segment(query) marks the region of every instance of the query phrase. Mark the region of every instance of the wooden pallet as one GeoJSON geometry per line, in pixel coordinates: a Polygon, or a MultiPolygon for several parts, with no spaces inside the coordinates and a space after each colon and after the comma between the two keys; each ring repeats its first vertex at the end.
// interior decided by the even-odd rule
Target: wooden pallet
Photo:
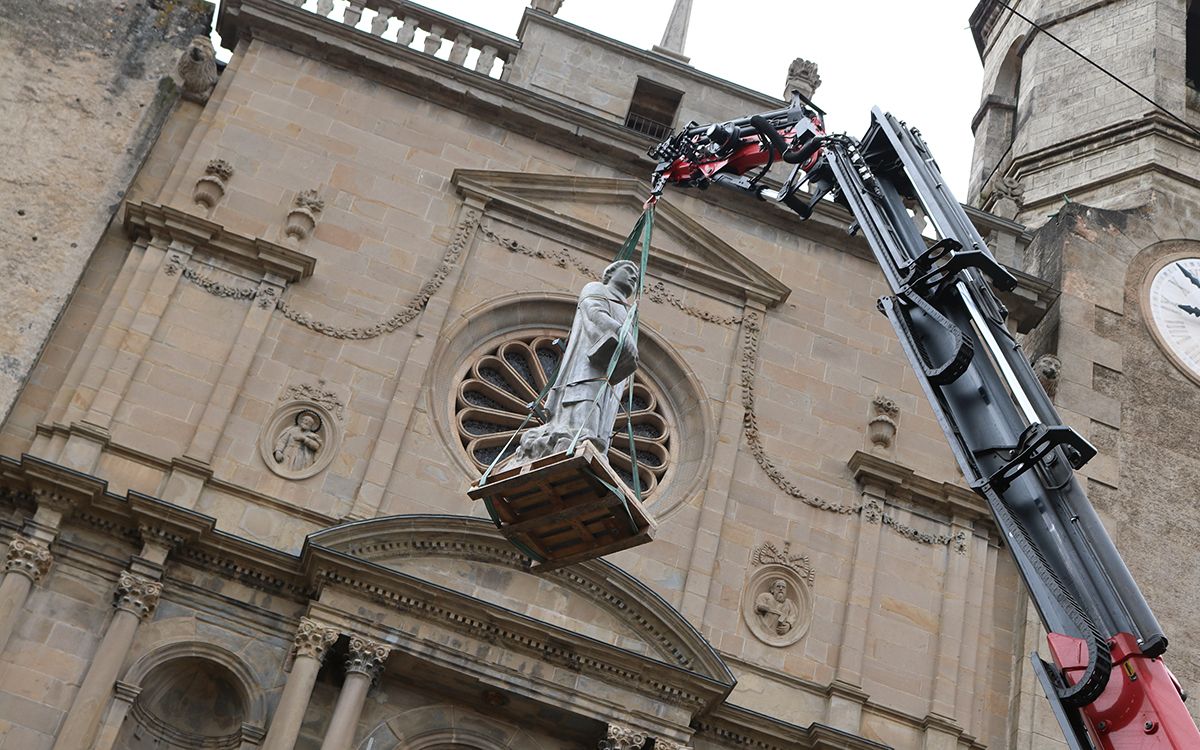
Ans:
{"type": "Polygon", "coordinates": [[[467,494],[474,500],[487,499],[491,501],[505,537],[537,553],[543,560],[533,564],[532,568],[544,571],[584,561],[650,542],[657,525],[628,487],[613,471],[605,458],[590,443],[583,441],[572,455],[564,452],[545,457],[529,464],[492,474],[485,486],[472,485],[467,494]],[[624,495],[614,494],[601,479],[624,495]]]}

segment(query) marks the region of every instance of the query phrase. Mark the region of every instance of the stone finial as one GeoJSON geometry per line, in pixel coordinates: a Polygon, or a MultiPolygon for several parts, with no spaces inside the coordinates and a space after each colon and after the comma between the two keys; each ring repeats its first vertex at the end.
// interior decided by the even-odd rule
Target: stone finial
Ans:
{"type": "Polygon", "coordinates": [[[205,165],[205,174],[199,178],[193,190],[193,201],[197,204],[211,210],[224,195],[226,186],[234,171],[232,165],[221,159],[212,159],[205,165]]]}
{"type": "Polygon", "coordinates": [[[374,684],[377,681],[391,650],[388,645],[372,641],[356,636],[350,637],[349,652],[346,663],[346,669],[347,673],[357,672],[368,676],[374,684]]]}
{"type": "Polygon", "coordinates": [[[821,83],[817,64],[802,58],[795,58],[789,66],[786,85],[783,98],[789,101],[792,97],[792,91],[798,90],[804,97],[811,98],[821,83]]]}
{"type": "Polygon", "coordinates": [[[186,99],[203,104],[207,101],[218,79],[218,71],[214,52],[210,39],[205,36],[195,36],[176,64],[176,72],[181,82],[182,95],[186,99]]]}
{"type": "Polygon", "coordinates": [[[1032,365],[1039,383],[1050,398],[1054,397],[1056,393],[1062,366],[1060,358],[1052,354],[1044,354],[1037,358],[1032,365]]]}
{"type": "Polygon", "coordinates": [[[287,216],[285,227],[285,236],[296,243],[307,239],[311,234],[320,215],[324,208],[324,202],[314,188],[299,192],[293,202],[293,207],[287,216]]]}
{"type": "Polygon", "coordinates": [[[561,8],[563,0],[531,0],[530,7],[535,10],[541,11],[553,16],[557,14],[561,8]]]}
{"type": "Polygon", "coordinates": [[[900,409],[894,400],[879,396],[872,401],[873,416],[868,422],[868,437],[870,441],[872,453],[885,453],[892,447],[897,429],[897,419],[900,409]]]}
{"type": "Polygon", "coordinates": [[[676,0],[660,43],[652,48],[654,52],[671,57],[686,63],[690,60],[684,53],[692,6],[691,0],[676,0]]]}
{"type": "Polygon", "coordinates": [[[48,571],[53,558],[48,546],[27,538],[18,536],[11,540],[6,557],[5,571],[9,573],[15,573],[23,575],[31,580],[35,584],[39,583],[48,571]]]}
{"type": "Polygon", "coordinates": [[[648,740],[648,735],[641,731],[614,724],[608,724],[606,738],[601,740],[598,746],[599,750],[641,750],[648,740]]]}
{"type": "Polygon", "coordinates": [[[121,573],[117,588],[114,594],[114,606],[119,610],[129,611],[142,619],[148,618],[155,610],[159,601],[162,589],[162,585],[160,581],[150,579],[127,570],[121,573]]]}
{"type": "Polygon", "coordinates": [[[1024,189],[1019,180],[1005,175],[994,184],[993,193],[996,198],[991,210],[994,215],[1009,219],[1014,219],[1022,207],[1024,189]]]}
{"type": "Polygon", "coordinates": [[[339,634],[336,629],[324,626],[317,622],[308,618],[301,618],[300,624],[295,635],[293,645],[296,657],[306,657],[323,660],[329,648],[337,639],[339,634]]]}

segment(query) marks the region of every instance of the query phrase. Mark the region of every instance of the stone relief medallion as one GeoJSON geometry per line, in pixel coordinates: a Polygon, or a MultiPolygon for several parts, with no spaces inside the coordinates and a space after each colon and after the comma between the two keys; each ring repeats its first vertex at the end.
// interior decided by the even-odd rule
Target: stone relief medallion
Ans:
{"type": "Polygon", "coordinates": [[[278,407],[260,435],[259,448],[263,460],[272,472],[287,479],[302,479],[313,476],[327,467],[336,453],[342,436],[340,422],[326,405],[307,399],[293,399],[285,402],[278,407]]]}
{"type": "Polygon", "coordinates": [[[813,601],[811,588],[812,570],[805,566],[787,562],[789,555],[778,556],[773,545],[766,543],[756,551],[753,558],[755,563],[763,565],[750,578],[743,592],[742,615],[751,633],[762,642],[775,647],[783,647],[796,643],[807,631],[812,621],[813,601]],[[775,558],[780,562],[769,562],[775,558]]]}
{"type": "MultiPolygon", "coordinates": [[[[518,448],[521,434],[542,424],[536,416],[522,425],[531,405],[554,376],[562,359],[563,350],[561,342],[567,332],[540,331],[510,334],[483,347],[472,358],[458,385],[454,407],[455,422],[460,443],[478,471],[483,472],[509,443],[508,455],[518,448]],[[517,438],[508,443],[516,431],[517,438]]],[[[671,420],[666,415],[663,401],[650,382],[635,374],[632,389],[632,409],[627,420],[628,397],[623,398],[613,430],[608,456],[612,468],[629,484],[632,480],[633,463],[630,456],[628,426],[631,422],[643,496],[651,495],[670,469],[672,440],[671,420]]]]}

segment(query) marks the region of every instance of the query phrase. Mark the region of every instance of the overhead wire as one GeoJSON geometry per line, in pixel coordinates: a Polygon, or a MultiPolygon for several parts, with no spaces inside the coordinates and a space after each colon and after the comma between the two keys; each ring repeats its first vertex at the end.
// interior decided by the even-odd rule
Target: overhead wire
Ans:
{"type": "MultiPolygon", "coordinates": [[[[1003,0],[992,0],[996,4],[1022,20],[1095,68],[1111,79],[1160,111],[1196,136],[1200,138],[1200,129],[1193,125],[1141,92],[1118,76],[1051,32],[1043,26],[1014,8],[1003,0]]],[[[1015,138],[998,160],[988,177],[983,181],[982,186],[986,186],[990,181],[1013,148],[1015,138]]]]}

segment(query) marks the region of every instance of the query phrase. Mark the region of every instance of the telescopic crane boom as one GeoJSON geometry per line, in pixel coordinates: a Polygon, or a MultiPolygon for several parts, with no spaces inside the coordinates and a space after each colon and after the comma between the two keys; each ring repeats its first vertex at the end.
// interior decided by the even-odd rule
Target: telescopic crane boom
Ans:
{"type": "Polygon", "coordinates": [[[715,183],[782,203],[806,220],[822,199],[831,198],[849,209],[856,220],[849,230],[863,232],[892,291],[877,304],[891,322],[967,481],[989,506],[1046,629],[1052,664],[1032,653],[1033,666],[1071,750],[1200,750],[1200,733],[1184,705],[1185,696],[1161,659],[1168,641],[1074,475],[1097,451],[1081,436],[1062,422],[1004,321],[1008,313],[992,289],[1012,290],[1018,282],[996,260],[950,191],[919,132],[876,107],[864,138],[825,134],[821,111],[797,93],[787,108],[722,123],[687,126],[649,151],[658,162],[653,178],[653,201],[667,184],[704,189],[715,183]],[[931,244],[918,230],[908,209],[919,206],[938,236],[931,244]],[[777,161],[793,167],[779,188],[768,188],[763,179],[777,161]]]}

